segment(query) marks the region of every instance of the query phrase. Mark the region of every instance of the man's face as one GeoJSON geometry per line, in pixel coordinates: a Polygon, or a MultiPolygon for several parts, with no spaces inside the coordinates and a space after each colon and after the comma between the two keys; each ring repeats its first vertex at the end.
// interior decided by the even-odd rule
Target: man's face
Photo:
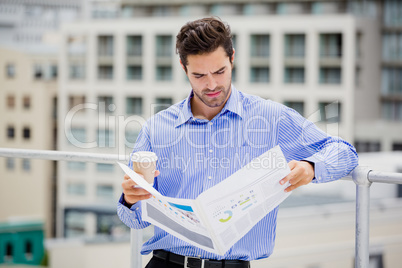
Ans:
{"type": "MultiPolygon", "coordinates": [[[[193,90],[195,106],[197,105],[204,109],[208,107],[212,108],[223,107],[230,95],[231,89],[231,82],[232,64],[223,47],[218,47],[214,52],[198,55],[189,55],[187,58],[188,63],[187,68],[187,75],[193,90]]],[[[234,54],[233,52],[232,63],[234,54]]]]}

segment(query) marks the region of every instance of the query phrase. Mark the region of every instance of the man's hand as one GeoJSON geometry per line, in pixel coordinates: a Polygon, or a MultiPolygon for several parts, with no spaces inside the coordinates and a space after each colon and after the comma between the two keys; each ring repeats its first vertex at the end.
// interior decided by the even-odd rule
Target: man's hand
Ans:
{"type": "Polygon", "coordinates": [[[280,181],[281,186],[282,185],[288,181],[292,185],[285,189],[285,192],[289,192],[303,185],[310,183],[315,176],[314,168],[313,165],[308,162],[304,161],[300,161],[292,160],[288,164],[291,171],[287,176],[280,181]]]}
{"type": "MultiPolygon", "coordinates": [[[[136,203],[141,200],[148,199],[153,195],[150,193],[142,188],[137,188],[136,185],[137,185],[126,173],[124,176],[124,181],[122,182],[122,186],[124,195],[124,199],[127,204],[132,205],[136,203]]],[[[160,173],[157,169],[155,172],[155,177],[157,177],[160,173]]],[[[136,173],[142,177],[144,176],[141,176],[143,175],[136,173]]]]}

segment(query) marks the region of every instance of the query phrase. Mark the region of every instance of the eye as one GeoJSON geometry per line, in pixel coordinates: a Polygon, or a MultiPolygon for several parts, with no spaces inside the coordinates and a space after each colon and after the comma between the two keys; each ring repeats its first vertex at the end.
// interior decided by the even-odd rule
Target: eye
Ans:
{"type": "Polygon", "coordinates": [[[195,75],[194,77],[197,79],[199,79],[203,77],[205,75],[195,75]]]}
{"type": "Polygon", "coordinates": [[[226,71],[225,70],[221,70],[217,72],[215,73],[217,74],[222,74],[226,71]]]}

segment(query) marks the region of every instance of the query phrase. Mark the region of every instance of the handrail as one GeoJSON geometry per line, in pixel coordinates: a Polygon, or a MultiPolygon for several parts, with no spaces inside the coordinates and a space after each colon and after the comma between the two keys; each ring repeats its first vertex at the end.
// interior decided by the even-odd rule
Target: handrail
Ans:
{"type": "MultiPolygon", "coordinates": [[[[356,185],[356,211],[355,264],[355,268],[365,268],[369,267],[369,221],[370,199],[370,187],[373,182],[383,183],[402,184],[402,173],[397,173],[374,171],[367,167],[362,166],[358,166],[348,175],[343,178],[348,180],[352,179],[356,185]]],[[[102,163],[113,163],[117,161],[127,161],[126,157],[121,155],[73,152],[41,150],[15,149],[13,148],[0,148],[0,157],[33,158],[37,158],[50,160],[67,161],[93,162],[102,163]]],[[[131,268],[141,267],[141,256],[140,254],[142,231],[131,229],[131,268]]]]}

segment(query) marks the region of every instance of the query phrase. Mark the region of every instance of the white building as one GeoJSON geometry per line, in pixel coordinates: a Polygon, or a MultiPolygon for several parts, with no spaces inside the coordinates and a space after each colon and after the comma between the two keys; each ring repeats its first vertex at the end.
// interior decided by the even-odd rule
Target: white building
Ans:
{"type": "MultiPolygon", "coordinates": [[[[142,123],[152,114],[160,109],[185,98],[190,93],[190,86],[175,54],[175,37],[179,29],[190,18],[186,17],[148,18],[106,21],[100,20],[70,24],[62,28],[63,45],[60,56],[59,103],[59,150],[117,153],[125,157],[129,154],[142,123]]],[[[240,17],[230,16],[222,18],[230,24],[234,35],[236,53],[235,58],[234,84],[239,90],[284,103],[294,108],[331,134],[340,136],[352,142],[354,134],[356,60],[356,40],[358,32],[371,37],[373,21],[354,18],[348,15],[328,16],[310,16],[300,15],[291,17],[275,16],[240,17]]],[[[60,162],[58,171],[59,193],[59,235],[63,235],[63,214],[72,208],[79,210],[108,205],[113,207],[121,192],[121,173],[111,165],[97,165],[60,162]]],[[[376,81],[363,68],[359,74],[374,85],[376,81]]],[[[370,56],[371,45],[361,45],[361,49],[370,56]]],[[[361,61],[371,62],[361,56],[361,61]]],[[[83,233],[85,223],[81,222],[83,233]]]]}

